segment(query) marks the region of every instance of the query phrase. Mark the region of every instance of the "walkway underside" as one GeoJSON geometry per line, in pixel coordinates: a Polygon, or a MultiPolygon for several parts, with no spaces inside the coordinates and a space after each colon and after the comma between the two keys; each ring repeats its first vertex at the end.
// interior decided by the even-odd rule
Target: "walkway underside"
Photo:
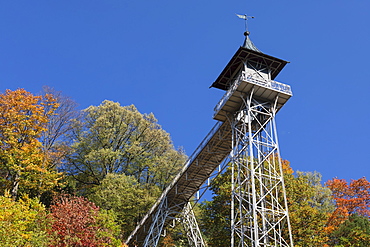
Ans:
{"type": "Polygon", "coordinates": [[[232,147],[231,135],[232,137],[231,124],[227,121],[223,122],[218,122],[204,140],[192,156],[179,174],[175,178],[171,184],[167,188],[151,209],[132,233],[126,242],[130,246],[134,246],[133,243],[138,243],[140,247],[145,238],[152,222],[152,218],[163,198],[167,197],[168,207],[172,213],[174,212],[165,224],[166,226],[175,214],[180,213],[191,198],[211,175],[219,165],[230,153],[232,147]]]}

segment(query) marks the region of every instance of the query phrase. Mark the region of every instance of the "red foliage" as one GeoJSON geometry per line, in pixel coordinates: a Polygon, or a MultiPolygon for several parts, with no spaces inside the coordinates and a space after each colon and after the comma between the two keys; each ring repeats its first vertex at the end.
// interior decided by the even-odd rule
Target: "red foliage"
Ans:
{"type": "Polygon", "coordinates": [[[51,212],[50,216],[53,222],[51,230],[55,240],[51,245],[60,247],[71,246],[87,246],[91,247],[98,246],[102,246],[96,236],[98,228],[95,224],[95,217],[98,213],[99,208],[93,203],[82,197],[63,195],[54,199],[54,203],[51,207],[51,212]]]}

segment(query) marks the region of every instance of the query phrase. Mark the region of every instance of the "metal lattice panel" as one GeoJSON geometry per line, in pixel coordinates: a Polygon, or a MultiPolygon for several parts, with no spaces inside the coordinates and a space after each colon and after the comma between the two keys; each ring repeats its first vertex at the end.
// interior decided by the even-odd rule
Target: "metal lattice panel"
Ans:
{"type": "Polygon", "coordinates": [[[181,216],[182,223],[187,235],[188,241],[190,246],[195,247],[206,247],[205,243],[203,239],[193,211],[190,202],[189,202],[185,208],[181,216]]]}
{"type": "Polygon", "coordinates": [[[232,120],[233,138],[233,150],[231,155],[233,179],[232,184],[232,246],[292,246],[292,241],[290,231],[290,226],[282,170],[280,161],[275,122],[276,104],[277,98],[274,102],[258,101],[253,98],[253,89],[249,96],[244,100],[240,111],[235,114],[232,120]],[[288,229],[287,231],[283,232],[284,229],[288,229]]]}

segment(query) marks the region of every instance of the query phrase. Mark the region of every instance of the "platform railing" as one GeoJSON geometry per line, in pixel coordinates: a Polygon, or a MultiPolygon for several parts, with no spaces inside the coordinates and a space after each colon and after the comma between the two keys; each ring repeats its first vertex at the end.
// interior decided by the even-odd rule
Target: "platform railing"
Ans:
{"type": "Polygon", "coordinates": [[[215,107],[214,110],[214,116],[216,115],[229,99],[233,94],[241,83],[243,81],[247,82],[267,88],[280,92],[285,94],[292,95],[291,87],[289,85],[279,82],[271,80],[257,78],[248,73],[244,71],[242,71],[234,81],[234,82],[215,107]]]}

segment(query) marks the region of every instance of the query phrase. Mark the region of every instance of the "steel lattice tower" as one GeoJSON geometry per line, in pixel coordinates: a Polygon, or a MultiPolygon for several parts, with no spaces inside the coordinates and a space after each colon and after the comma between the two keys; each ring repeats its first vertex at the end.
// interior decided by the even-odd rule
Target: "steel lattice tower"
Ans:
{"type": "Polygon", "coordinates": [[[216,106],[213,118],[218,121],[196,150],[189,158],[184,167],[165,190],[126,241],[130,247],[138,246],[151,247],[157,246],[166,226],[174,220],[180,220],[185,226],[190,246],[206,247],[189,202],[199,189],[203,189],[208,179],[221,172],[226,165],[231,165],[232,169],[231,222],[231,247],[284,246],[293,246],[278,142],[275,119],[276,114],[292,95],[290,86],[273,80],[288,62],[265,54],[256,48],[249,38],[249,33],[245,31],[245,42],[237,51],[213,84],[212,87],[227,91],[216,106]]]}
{"type": "Polygon", "coordinates": [[[229,122],[232,130],[232,150],[230,156],[230,160],[232,167],[231,237],[231,246],[293,246],[280,156],[276,129],[275,116],[278,111],[292,95],[289,85],[271,80],[277,75],[287,62],[264,54],[255,47],[249,38],[249,33],[245,32],[246,38],[244,44],[237,52],[216,81],[212,87],[228,90],[215,109],[215,119],[229,122]]]}

